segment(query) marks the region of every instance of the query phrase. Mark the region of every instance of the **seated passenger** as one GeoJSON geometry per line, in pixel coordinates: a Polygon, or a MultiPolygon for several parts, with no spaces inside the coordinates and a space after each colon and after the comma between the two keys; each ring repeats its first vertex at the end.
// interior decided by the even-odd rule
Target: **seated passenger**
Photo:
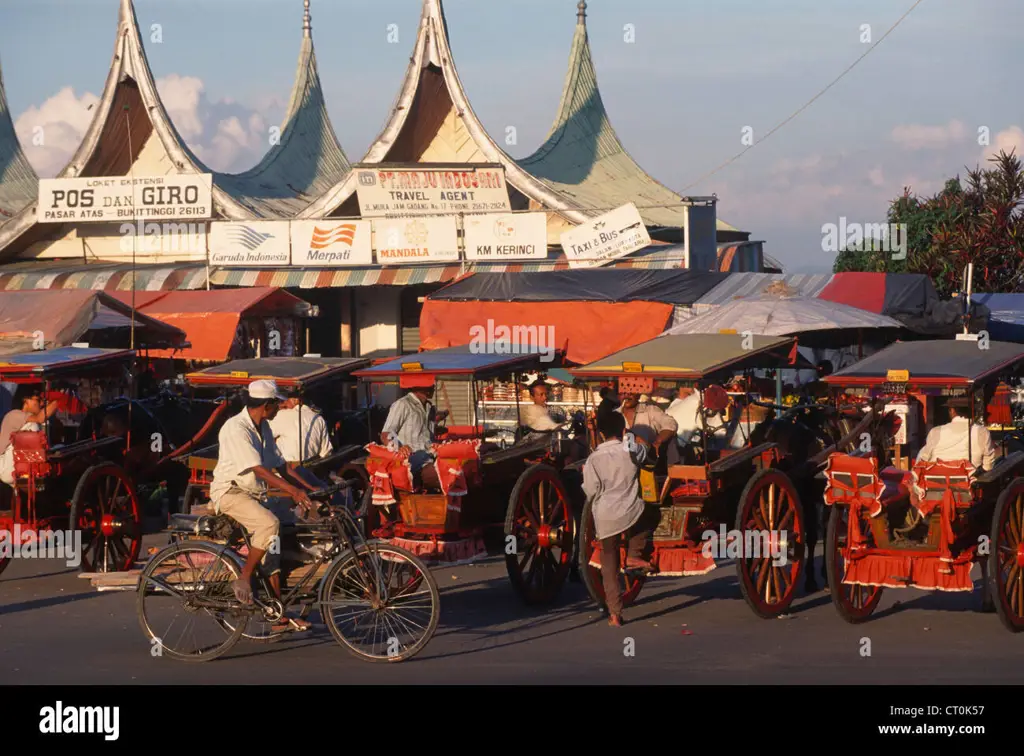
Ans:
{"type": "Polygon", "coordinates": [[[520,416],[520,423],[525,427],[529,428],[532,433],[544,433],[554,431],[564,427],[564,423],[561,417],[556,418],[547,403],[548,399],[548,385],[538,378],[529,387],[531,403],[521,407],[520,416]]]}
{"type": "Polygon", "coordinates": [[[434,418],[447,416],[447,412],[436,414],[433,403],[434,387],[432,379],[430,385],[413,386],[407,394],[391,405],[380,439],[384,445],[397,447],[399,453],[408,458],[414,480],[427,488],[439,488],[440,484],[434,465],[433,445],[435,438],[432,430],[434,418]]]}
{"type": "Polygon", "coordinates": [[[56,413],[59,405],[56,401],[49,402],[44,410],[42,406],[42,393],[39,386],[19,385],[13,397],[12,408],[5,416],[0,426],[0,480],[9,485],[13,485],[14,465],[14,451],[11,441],[11,434],[20,431],[39,431],[45,421],[56,413]]]}
{"type": "Polygon", "coordinates": [[[642,403],[640,394],[632,392],[620,392],[622,403],[614,412],[620,413],[625,417],[627,429],[650,446],[657,456],[659,462],[665,460],[669,464],[679,464],[680,460],[679,448],[675,441],[676,435],[679,427],[676,419],[654,404],[646,402],[642,403]]]}
{"type": "Polygon", "coordinates": [[[704,432],[706,423],[710,441],[712,446],[726,446],[730,448],[742,448],[747,442],[738,425],[738,421],[726,425],[721,411],[707,413],[703,422],[700,416],[700,409],[707,393],[688,387],[681,387],[677,399],[673,400],[667,411],[677,422],[677,439],[684,447],[690,443],[694,434],[699,431],[704,432]]]}
{"type": "Polygon", "coordinates": [[[947,407],[950,418],[950,423],[933,427],[927,436],[925,444],[921,449],[916,458],[918,462],[956,461],[965,460],[970,462],[977,471],[990,471],[994,465],[996,458],[996,449],[988,429],[980,423],[972,423],[969,414],[969,399],[958,397],[948,400],[947,407]]]}

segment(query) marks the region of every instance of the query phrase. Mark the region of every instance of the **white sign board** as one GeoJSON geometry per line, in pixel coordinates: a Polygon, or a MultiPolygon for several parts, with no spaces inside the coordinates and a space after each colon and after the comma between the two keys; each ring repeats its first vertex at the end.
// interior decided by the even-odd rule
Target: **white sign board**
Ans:
{"type": "Polygon", "coordinates": [[[360,206],[360,212],[363,217],[380,217],[398,215],[433,215],[490,211],[510,211],[511,207],[503,168],[443,169],[416,170],[378,167],[371,168],[356,167],[357,181],[357,194],[360,206]]]}
{"type": "Polygon", "coordinates": [[[372,227],[370,221],[336,221],[321,220],[317,221],[291,221],[292,266],[326,267],[356,265],[372,265],[372,227]]]}
{"type": "Polygon", "coordinates": [[[894,412],[900,420],[900,424],[895,436],[893,442],[897,444],[907,444],[907,439],[908,405],[905,403],[898,403],[894,404],[886,404],[882,413],[894,412]]]}
{"type": "Polygon", "coordinates": [[[255,221],[253,222],[217,222],[212,224],[209,238],[210,264],[228,267],[273,266],[288,266],[290,262],[289,221],[255,221]]]}
{"type": "Polygon", "coordinates": [[[445,218],[418,218],[375,220],[373,222],[377,262],[382,265],[437,261],[459,261],[457,226],[455,216],[445,218]]]}
{"type": "Polygon", "coordinates": [[[467,260],[543,259],[547,257],[547,217],[545,213],[527,213],[523,214],[496,214],[464,216],[464,246],[467,260]]]}
{"type": "Polygon", "coordinates": [[[632,202],[561,234],[560,241],[571,268],[591,267],[624,256],[651,244],[651,240],[643,221],[636,207],[632,202]]]}
{"type": "Polygon", "coordinates": [[[94,222],[117,222],[141,220],[209,219],[213,217],[211,174],[189,175],[172,174],[152,177],[129,176],[85,178],[43,179],[39,181],[37,212],[37,223],[94,222]]]}

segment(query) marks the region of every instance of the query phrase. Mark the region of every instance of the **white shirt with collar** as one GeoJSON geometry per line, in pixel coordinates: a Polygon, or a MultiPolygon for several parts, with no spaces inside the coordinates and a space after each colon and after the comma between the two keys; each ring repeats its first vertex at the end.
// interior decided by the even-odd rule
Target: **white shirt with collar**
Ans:
{"type": "Polygon", "coordinates": [[[643,463],[645,456],[642,445],[635,444],[636,450],[631,453],[628,440],[609,439],[600,444],[587,458],[583,471],[583,491],[592,502],[596,538],[601,539],[612,537],[632,527],[641,517],[645,505],[639,491],[639,465],[643,463]]]}
{"type": "MultiPolygon", "coordinates": [[[[678,424],[675,418],[671,416],[655,404],[649,403],[640,403],[635,408],[635,413],[632,424],[626,417],[627,429],[650,444],[654,444],[658,435],[665,431],[670,430],[674,433],[678,432],[678,424]]],[[[621,405],[615,411],[625,416],[624,409],[621,405]]]]}
{"type": "Polygon", "coordinates": [[[260,499],[267,492],[266,484],[250,472],[254,467],[263,466],[272,470],[283,466],[285,462],[276,444],[270,424],[264,420],[259,431],[252,420],[247,409],[243,408],[241,412],[227,420],[218,435],[218,456],[210,489],[210,499],[215,504],[233,485],[260,499]]]}
{"type": "Polygon", "coordinates": [[[531,403],[521,407],[521,416],[520,423],[535,431],[549,431],[557,429],[561,426],[551,417],[550,412],[546,406],[539,405],[535,403],[531,403]]]}
{"type": "Polygon", "coordinates": [[[301,405],[295,408],[280,410],[269,423],[274,434],[277,445],[284,459],[290,462],[301,463],[329,456],[333,451],[326,422],[322,416],[310,407],[301,405]]]}
{"type": "Polygon", "coordinates": [[[392,404],[382,432],[397,437],[401,445],[410,447],[411,452],[432,450],[432,437],[430,432],[429,415],[429,409],[414,393],[410,392],[392,404]]]}
{"type": "Polygon", "coordinates": [[[969,460],[977,470],[991,470],[995,463],[996,451],[990,433],[986,427],[976,423],[970,424],[968,418],[957,416],[946,424],[934,427],[928,433],[925,444],[918,454],[917,461],[930,462],[942,461],[953,462],[964,460],[969,460]],[[970,450],[967,448],[970,437],[970,450]]]}

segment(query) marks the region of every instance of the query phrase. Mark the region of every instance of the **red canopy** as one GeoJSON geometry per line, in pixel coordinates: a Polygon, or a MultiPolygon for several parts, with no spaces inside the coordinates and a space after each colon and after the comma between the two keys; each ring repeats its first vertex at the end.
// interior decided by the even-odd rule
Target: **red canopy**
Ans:
{"type": "MultiPolygon", "coordinates": [[[[251,288],[157,292],[135,292],[135,306],[138,311],[183,330],[192,344],[191,348],[172,352],[168,350],[152,350],[150,356],[205,361],[222,361],[228,359],[241,317],[303,316],[308,314],[311,307],[308,303],[280,288],[261,287],[251,288]]],[[[114,295],[124,302],[131,304],[132,292],[118,292],[114,295]]]]}
{"type": "Polygon", "coordinates": [[[501,327],[508,329],[510,343],[522,343],[523,338],[544,339],[540,347],[566,349],[566,360],[579,364],[586,364],[603,356],[657,337],[667,328],[674,309],[672,304],[644,301],[612,302],[578,301],[514,302],[480,301],[450,301],[426,299],[420,318],[421,348],[436,349],[470,344],[473,340],[492,342],[503,339],[501,327]]]}

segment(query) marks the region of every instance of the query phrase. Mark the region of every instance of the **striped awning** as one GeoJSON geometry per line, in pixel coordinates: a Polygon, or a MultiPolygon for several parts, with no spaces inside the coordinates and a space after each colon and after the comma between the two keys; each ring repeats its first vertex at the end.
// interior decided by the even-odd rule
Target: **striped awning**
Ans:
{"type": "MultiPolygon", "coordinates": [[[[51,289],[85,289],[111,291],[132,291],[133,271],[131,264],[99,263],[70,263],[66,261],[41,261],[23,262],[0,266],[0,291],[51,289]]],[[[204,264],[137,265],[134,271],[135,291],[160,291],[205,289],[207,285],[206,268],[204,264]]]]}
{"type": "Polygon", "coordinates": [[[382,268],[320,269],[313,268],[289,270],[238,268],[215,268],[211,274],[211,283],[218,286],[303,288],[332,288],[383,285],[403,286],[428,283],[446,282],[457,278],[462,271],[459,265],[437,265],[382,268]]]}

